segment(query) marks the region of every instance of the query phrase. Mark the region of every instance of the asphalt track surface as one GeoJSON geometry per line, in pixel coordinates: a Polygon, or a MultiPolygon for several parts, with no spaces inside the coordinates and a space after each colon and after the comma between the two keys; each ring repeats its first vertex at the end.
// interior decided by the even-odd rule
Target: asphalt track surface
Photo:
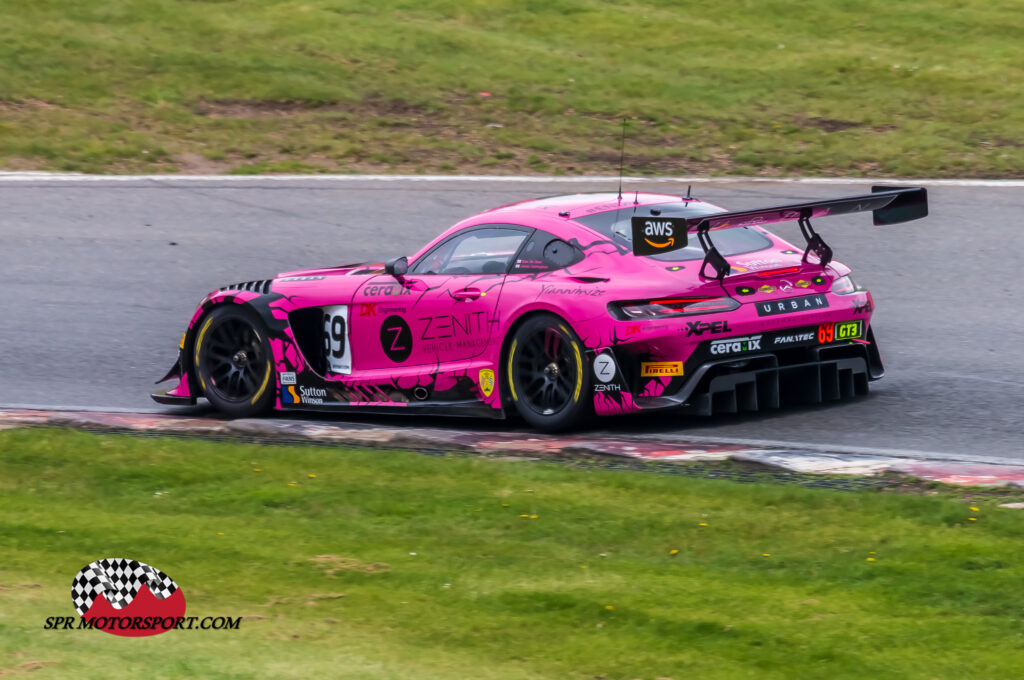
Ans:
{"type": "MultiPolygon", "coordinates": [[[[208,291],[233,282],[269,277],[281,271],[409,254],[452,222],[486,208],[541,195],[615,189],[614,182],[577,183],[377,180],[94,180],[59,181],[43,178],[0,184],[0,403],[151,410],[157,407],[147,395],[174,360],[177,342],[196,304],[208,291]]],[[[640,436],[652,434],[782,441],[825,446],[864,447],[1024,460],[1024,227],[1024,191],[1020,187],[930,186],[931,217],[894,227],[873,227],[866,215],[822,219],[815,225],[860,281],[872,290],[877,304],[873,322],[888,374],[866,398],[836,404],[706,420],[663,413],[604,420],[595,428],[640,436]]],[[[868,192],[866,183],[824,184],[723,181],[696,185],[694,195],[732,209],[868,192]]],[[[430,425],[485,430],[523,427],[519,423],[432,419],[430,425]]],[[[683,193],[684,186],[629,181],[625,188],[683,193]]],[[[343,416],[330,420],[401,425],[400,417],[343,416]]],[[[799,234],[787,225],[776,231],[800,244],[799,234]]]]}

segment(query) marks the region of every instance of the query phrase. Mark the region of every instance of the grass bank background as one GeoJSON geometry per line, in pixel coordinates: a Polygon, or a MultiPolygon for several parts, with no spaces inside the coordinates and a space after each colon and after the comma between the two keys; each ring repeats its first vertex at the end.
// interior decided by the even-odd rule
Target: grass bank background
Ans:
{"type": "Polygon", "coordinates": [[[100,172],[348,172],[613,173],[617,170],[619,121],[630,118],[627,172],[685,174],[804,174],[1017,177],[1024,175],[1024,46],[1024,15],[1017,0],[852,0],[603,1],[599,0],[320,0],[5,0],[0,5],[0,168],[100,172]]]}
{"type": "Polygon", "coordinates": [[[832,491],[690,479],[635,472],[582,471],[553,465],[432,457],[401,452],[266,447],[34,430],[0,432],[0,675],[31,671],[31,677],[182,678],[608,678],[911,678],[1016,677],[1024,664],[1020,547],[1021,513],[940,497],[832,491]],[[163,568],[183,588],[191,616],[245,616],[239,631],[176,631],[149,639],[123,639],[93,631],[43,631],[46,616],[74,615],[69,594],[74,573],[93,559],[124,556],[163,568]]]}

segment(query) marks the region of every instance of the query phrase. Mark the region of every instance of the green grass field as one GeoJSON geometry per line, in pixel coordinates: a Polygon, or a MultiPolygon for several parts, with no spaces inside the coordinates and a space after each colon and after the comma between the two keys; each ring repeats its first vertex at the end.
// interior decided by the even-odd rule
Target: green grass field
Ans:
{"type": "Polygon", "coordinates": [[[402,452],[278,447],[92,435],[54,430],[0,431],[0,676],[48,678],[393,678],[398,679],[681,678],[1011,678],[1024,666],[1020,548],[1024,514],[983,504],[976,506],[942,495],[928,497],[699,480],[637,472],[582,470],[548,464],[433,457],[402,452]],[[151,563],[174,577],[185,593],[191,616],[245,616],[239,631],[175,631],[151,638],[125,639],[94,631],[44,631],[45,617],[71,615],[70,581],[79,569],[95,559],[124,556],[151,563]]]}
{"type": "Polygon", "coordinates": [[[321,172],[616,173],[621,119],[630,118],[626,166],[630,173],[1024,177],[1024,61],[1021,56],[1024,15],[1017,0],[920,0],[911,4],[878,0],[724,0],[720,2],[559,0],[110,0],[6,0],[0,4],[0,168],[100,172],[321,172]]]}

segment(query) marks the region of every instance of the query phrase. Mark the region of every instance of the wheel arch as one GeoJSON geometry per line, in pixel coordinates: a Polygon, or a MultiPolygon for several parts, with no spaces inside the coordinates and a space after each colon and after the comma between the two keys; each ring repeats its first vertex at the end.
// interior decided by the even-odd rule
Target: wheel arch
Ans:
{"type": "Polygon", "coordinates": [[[503,337],[497,361],[498,375],[502,378],[498,381],[500,393],[501,406],[506,415],[515,414],[515,408],[511,400],[510,387],[505,370],[506,361],[512,338],[520,327],[529,320],[538,316],[553,316],[564,322],[577,336],[581,336],[571,322],[560,311],[544,307],[529,309],[520,314],[507,328],[503,337]]]}
{"type": "Polygon", "coordinates": [[[244,299],[239,299],[239,296],[230,296],[217,299],[206,299],[201,303],[183,337],[180,349],[180,359],[181,371],[188,377],[190,393],[203,397],[205,391],[202,386],[195,365],[196,339],[203,325],[215,309],[221,308],[231,304],[238,305],[266,324],[267,320],[261,310],[250,302],[258,298],[244,299]]]}

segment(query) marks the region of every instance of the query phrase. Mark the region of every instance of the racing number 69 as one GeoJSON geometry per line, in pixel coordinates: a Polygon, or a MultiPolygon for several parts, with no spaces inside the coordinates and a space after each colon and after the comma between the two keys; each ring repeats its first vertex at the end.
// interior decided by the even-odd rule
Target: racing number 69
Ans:
{"type": "Polygon", "coordinates": [[[325,314],[323,318],[323,340],[325,357],[339,359],[345,356],[346,321],[345,316],[339,315],[325,314]]]}
{"type": "Polygon", "coordinates": [[[827,323],[819,326],[818,335],[818,342],[824,344],[833,342],[834,338],[834,331],[835,323],[827,323]]]}
{"type": "Polygon", "coordinates": [[[322,338],[323,356],[329,373],[344,375],[350,375],[352,368],[352,349],[350,345],[348,323],[349,309],[347,305],[336,305],[323,308],[322,331],[322,338]]]}

